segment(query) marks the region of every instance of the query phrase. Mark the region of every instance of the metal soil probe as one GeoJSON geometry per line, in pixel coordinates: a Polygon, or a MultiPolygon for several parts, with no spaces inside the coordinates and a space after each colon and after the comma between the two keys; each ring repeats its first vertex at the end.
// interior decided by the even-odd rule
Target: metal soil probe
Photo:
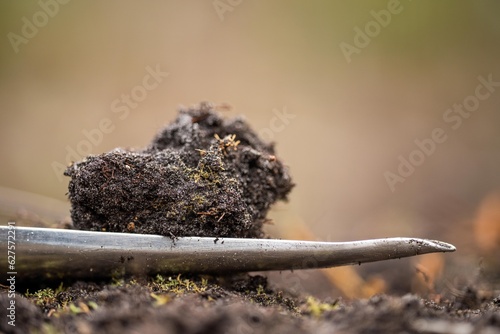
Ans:
{"type": "Polygon", "coordinates": [[[288,240],[199,237],[186,237],[172,238],[156,235],[103,232],[42,228],[2,226],[0,230],[0,242],[2,258],[0,262],[1,274],[6,276],[15,271],[18,280],[51,279],[86,279],[110,277],[117,274],[149,275],[159,273],[209,273],[223,274],[239,272],[323,268],[393,259],[437,252],[452,252],[456,250],[453,245],[439,241],[413,238],[395,238],[377,239],[346,242],[320,242],[288,240]],[[15,269],[9,268],[8,249],[14,250],[15,258],[15,269]]]}

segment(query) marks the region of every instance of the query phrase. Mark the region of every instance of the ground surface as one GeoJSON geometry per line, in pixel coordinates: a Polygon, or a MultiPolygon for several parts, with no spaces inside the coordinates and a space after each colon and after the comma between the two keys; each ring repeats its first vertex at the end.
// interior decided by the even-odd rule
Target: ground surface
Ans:
{"type": "MultiPolygon", "coordinates": [[[[424,299],[416,295],[392,296],[384,294],[367,299],[352,300],[332,299],[321,300],[305,295],[292,295],[286,291],[267,288],[267,279],[261,276],[242,275],[230,278],[200,277],[169,277],[159,276],[151,278],[120,280],[104,283],[78,282],[66,287],[48,288],[17,295],[16,327],[9,326],[6,321],[0,321],[0,331],[7,333],[230,333],[457,333],[500,333],[500,296],[495,296],[492,292],[476,291],[472,286],[456,292],[454,296],[447,297],[436,294],[430,299],[424,299]]],[[[2,309],[7,308],[9,300],[6,293],[1,293],[0,300],[2,309]]]]}

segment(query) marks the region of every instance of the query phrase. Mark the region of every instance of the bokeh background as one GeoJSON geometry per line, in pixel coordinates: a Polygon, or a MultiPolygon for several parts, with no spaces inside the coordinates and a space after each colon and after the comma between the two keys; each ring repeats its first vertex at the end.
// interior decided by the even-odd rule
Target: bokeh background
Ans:
{"type": "MultiPolygon", "coordinates": [[[[67,180],[56,167],[67,164],[68,150],[84,150],[85,132],[98,128],[103,119],[109,119],[113,129],[88,149],[95,155],[119,147],[142,147],[167,123],[175,118],[179,104],[187,106],[208,100],[218,105],[227,118],[243,114],[257,132],[276,143],[278,156],[289,165],[296,184],[288,203],[276,205],[271,214],[274,221],[268,232],[275,237],[304,238],[334,241],[397,236],[438,238],[456,244],[458,252],[441,257],[405,260],[362,266],[357,272],[363,282],[383,274],[387,285],[396,268],[406,268],[409,276],[402,279],[404,291],[416,277],[443,277],[443,282],[454,280],[458,271],[466,282],[477,280],[476,273],[493,269],[500,242],[500,86],[495,88],[456,130],[442,119],[448,109],[474,95],[482,77],[500,83],[500,3],[493,1],[372,1],[368,2],[219,0],[211,1],[44,1],[0,2],[0,150],[1,154],[0,195],[2,218],[28,224],[51,223],[67,218],[69,205],[66,198],[67,180]],[[402,182],[390,188],[383,173],[397,173],[400,155],[407,159],[417,147],[414,141],[429,138],[435,128],[443,128],[447,138],[402,182]],[[113,102],[141,86],[148,69],[158,68],[169,74],[125,115],[113,112],[113,102]],[[376,13],[397,7],[383,26],[376,21],[376,13]],[[373,29],[362,45],[358,30],[373,29]],[[348,44],[358,50],[348,56],[341,49],[348,44]]],[[[312,272],[303,280],[316,282],[312,272]]]]}

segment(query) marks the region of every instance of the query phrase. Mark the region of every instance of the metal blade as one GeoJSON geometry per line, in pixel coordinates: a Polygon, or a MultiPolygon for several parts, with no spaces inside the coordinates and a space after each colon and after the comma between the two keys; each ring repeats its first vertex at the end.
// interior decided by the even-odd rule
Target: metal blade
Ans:
{"type": "Polygon", "coordinates": [[[0,266],[1,274],[8,277],[12,271],[16,274],[17,280],[69,279],[92,279],[110,277],[116,275],[149,275],[159,273],[213,273],[222,274],[253,271],[306,269],[331,267],[392,259],[436,252],[455,252],[455,246],[440,241],[412,238],[396,238],[378,239],[347,242],[320,242],[288,240],[199,237],[182,237],[174,239],[157,235],[151,235],[40,228],[2,226],[0,230],[1,261],[0,266]],[[8,262],[8,246],[15,254],[15,263],[12,268],[8,262]]]}

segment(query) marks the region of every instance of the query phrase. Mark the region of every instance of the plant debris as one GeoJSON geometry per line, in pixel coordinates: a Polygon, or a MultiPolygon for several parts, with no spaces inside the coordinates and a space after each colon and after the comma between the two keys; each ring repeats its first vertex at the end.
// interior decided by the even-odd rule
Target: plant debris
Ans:
{"type": "Polygon", "coordinates": [[[76,228],[85,230],[158,234],[172,237],[189,236],[202,236],[256,238],[263,236],[262,227],[270,206],[278,200],[285,200],[293,185],[287,168],[275,155],[273,144],[264,143],[242,118],[226,120],[220,117],[210,103],[202,103],[198,106],[181,110],[176,120],[157,134],[149,146],[139,151],[116,149],[107,153],[90,156],[80,162],[75,163],[65,171],[65,175],[71,177],[69,185],[69,198],[72,204],[71,217],[76,228]]]}

